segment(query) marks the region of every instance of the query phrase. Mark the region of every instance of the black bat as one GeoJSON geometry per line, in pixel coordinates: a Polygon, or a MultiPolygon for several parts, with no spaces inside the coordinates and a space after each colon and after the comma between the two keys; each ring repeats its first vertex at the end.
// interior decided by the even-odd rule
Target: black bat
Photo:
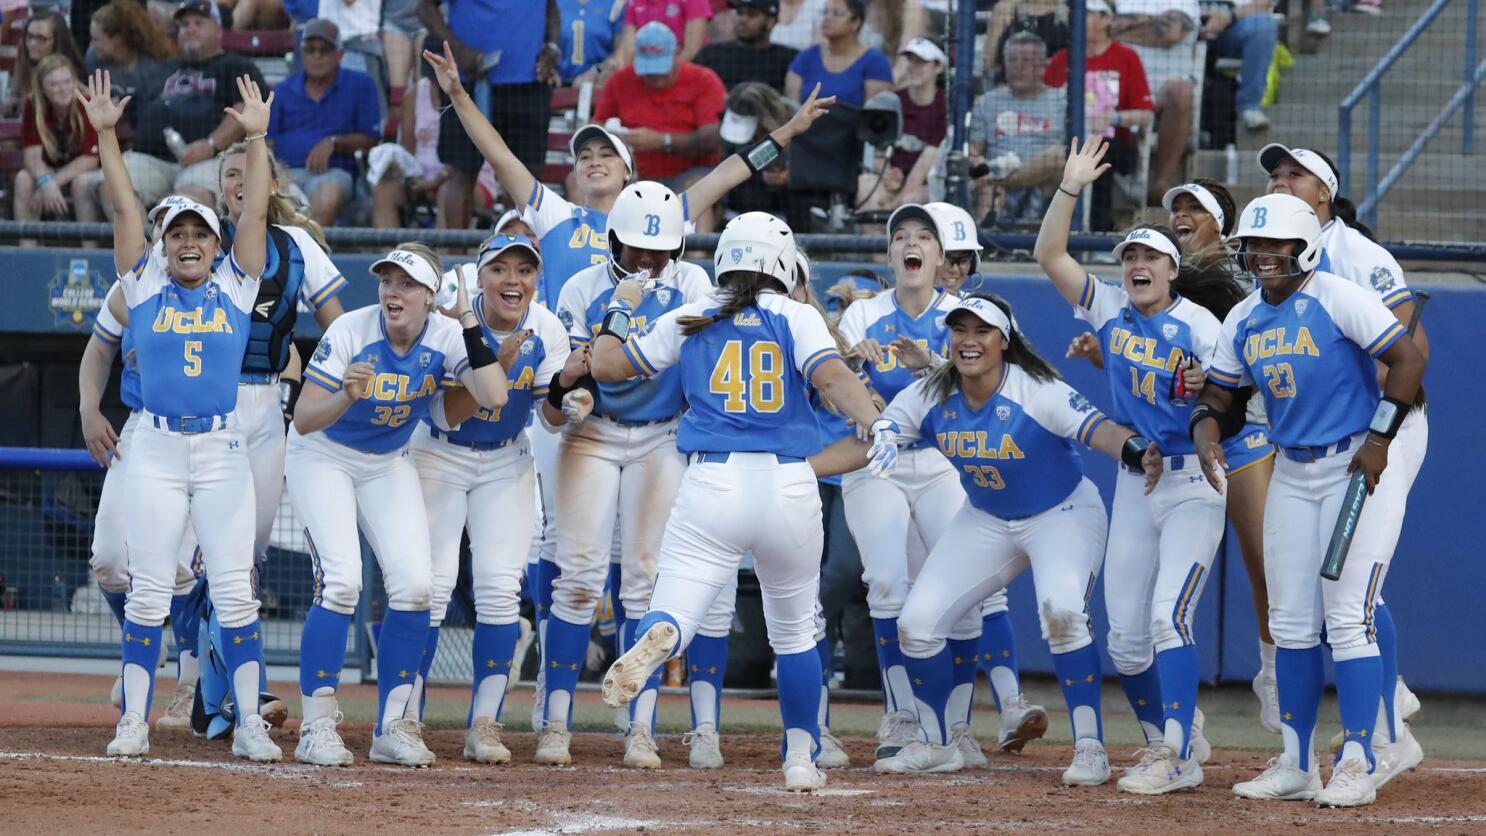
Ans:
{"type": "MultiPolygon", "coordinates": [[[[1367,495],[1364,473],[1359,469],[1352,474],[1322,565],[1320,574],[1323,579],[1335,581],[1340,578],[1367,495]]],[[[1413,291],[1414,306],[1407,328],[1407,335],[1412,336],[1420,319],[1422,310],[1430,295],[1422,291],[1413,291]]]]}

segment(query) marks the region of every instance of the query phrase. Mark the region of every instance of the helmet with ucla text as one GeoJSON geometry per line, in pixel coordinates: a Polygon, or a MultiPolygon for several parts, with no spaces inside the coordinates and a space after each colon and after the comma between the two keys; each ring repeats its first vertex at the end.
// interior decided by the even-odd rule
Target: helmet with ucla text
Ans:
{"type": "Polygon", "coordinates": [[[976,223],[970,213],[960,207],[943,201],[929,203],[924,205],[935,221],[945,253],[971,251],[974,256],[970,272],[977,272],[979,265],[979,259],[983,248],[978,239],[976,223]]]}
{"type": "Polygon", "coordinates": [[[671,252],[679,256],[684,247],[685,235],[685,214],[680,197],[665,185],[652,181],[639,181],[626,186],[616,198],[607,216],[607,231],[611,252],[616,252],[615,242],[640,249],[671,252]]]}
{"type": "Polygon", "coordinates": [[[1232,240],[1238,242],[1240,266],[1246,269],[1244,256],[1250,239],[1289,240],[1300,242],[1301,248],[1292,256],[1293,270],[1290,276],[1304,275],[1318,267],[1321,255],[1321,225],[1313,208],[1301,199],[1287,194],[1272,194],[1257,198],[1244,207],[1232,240]]]}
{"type": "Polygon", "coordinates": [[[775,278],[790,292],[795,288],[797,273],[797,251],[794,234],[786,223],[773,215],[765,212],[748,212],[735,217],[721,232],[714,258],[714,277],[720,285],[725,274],[736,272],[756,272],[775,278]]]}

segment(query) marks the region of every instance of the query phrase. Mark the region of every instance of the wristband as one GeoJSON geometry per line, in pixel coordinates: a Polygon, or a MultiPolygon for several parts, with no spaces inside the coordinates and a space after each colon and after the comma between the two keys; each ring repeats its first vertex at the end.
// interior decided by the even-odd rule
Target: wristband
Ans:
{"type": "Polygon", "coordinates": [[[1151,442],[1144,437],[1137,434],[1127,438],[1121,449],[1121,460],[1130,470],[1145,473],[1143,457],[1151,442]]]}
{"type": "Polygon", "coordinates": [[[1060,184],[1056,190],[1076,200],[1079,198],[1077,194],[1066,189],[1060,184]]]}
{"type": "Polygon", "coordinates": [[[1189,421],[1189,437],[1195,442],[1195,432],[1197,427],[1203,420],[1210,419],[1216,421],[1219,427],[1219,433],[1221,439],[1223,424],[1223,412],[1206,403],[1200,403],[1192,409],[1189,421]]]}
{"type": "Polygon", "coordinates": [[[615,337],[622,343],[626,340],[630,331],[632,321],[630,312],[623,307],[611,307],[604,316],[598,336],[609,335],[615,337]]]}
{"type": "Polygon", "coordinates": [[[49,172],[36,178],[36,186],[38,189],[43,188],[48,184],[55,180],[55,173],[49,172]]]}
{"type": "Polygon", "coordinates": [[[267,135],[267,131],[261,132],[261,133],[245,136],[244,141],[243,139],[244,144],[250,143],[257,140],[265,139],[267,135]]]}
{"type": "Polygon", "coordinates": [[[1396,399],[1385,397],[1378,403],[1368,429],[1371,433],[1385,439],[1393,439],[1396,435],[1400,426],[1410,409],[1410,405],[1396,399]]]}
{"type": "Polygon", "coordinates": [[[579,389],[587,389],[597,400],[598,392],[597,383],[590,372],[581,377],[571,386],[563,386],[560,382],[561,371],[558,371],[550,381],[547,399],[548,404],[558,411],[562,411],[562,403],[565,396],[570,392],[579,389]]]}
{"type": "Polygon", "coordinates": [[[782,155],[782,146],[771,136],[767,136],[740,155],[752,174],[756,174],[777,160],[782,155]]]}
{"type": "Polygon", "coordinates": [[[281,409],[287,426],[292,422],[295,407],[302,390],[302,381],[282,377],[279,383],[279,393],[281,409]]]}
{"type": "Polygon", "coordinates": [[[464,328],[462,332],[469,362],[471,369],[479,369],[496,363],[496,355],[484,340],[481,326],[477,324],[475,326],[464,328]]]}

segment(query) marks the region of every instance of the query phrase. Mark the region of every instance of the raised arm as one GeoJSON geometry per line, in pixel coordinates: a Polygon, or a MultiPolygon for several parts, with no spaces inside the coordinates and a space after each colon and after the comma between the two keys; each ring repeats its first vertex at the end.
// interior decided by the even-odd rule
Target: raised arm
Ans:
{"type": "Polygon", "coordinates": [[[423,57],[433,69],[439,86],[449,100],[470,140],[490,164],[500,184],[518,205],[527,200],[532,193],[537,181],[511,150],[499,133],[481,112],[460,81],[457,63],[449,41],[445,40],[442,55],[424,49],[423,57]]]}
{"type": "Polygon", "coordinates": [[[496,410],[503,408],[509,400],[507,376],[504,369],[483,342],[481,326],[471,307],[466,282],[457,282],[457,292],[453,315],[463,329],[466,348],[469,353],[470,368],[461,375],[461,381],[480,405],[489,409],[496,410]],[[485,356],[483,360],[478,356],[482,352],[485,356]]]}
{"type": "Polygon", "coordinates": [[[272,187],[266,140],[271,108],[274,97],[272,92],[264,99],[256,83],[246,74],[235,79],[242,102],[242,109],[226,108],[225,112],[235,120],[245,132],[246,152],[242,213],[237,225],[232,254],[239,267],[249,276],[259,277],[265,268],[267,252],[267,208],[272,187]]]}
{"type": "Polygon", "coordinates": [[[89,81],[86,90],[78,90],[77,96],[98,136],[100,164],[103,170],[105,186],[114,209],[113,228],[116,273],[123,274],[132,269],[145,253],[148,243],[143,230],[143,218],[130,176],[125,166],[116,131],[116,127],[132,97],[126,96],[116,102],[111,97],[111,74],[106,70],[97,70],[89,81]]]}
{"type": "Polygon", "coordinates": [[[1081,146],[1077,137],[1071,141],[1069,157],[1064,167],[1063,179],[1048,205],[1034,248],[1034,257],[1059,292],[1070,304],[1077,305],[1083,291],[1086,271],[1068,252],[1069,233],[1078,193],[1109,169],[1111,164],[1102,162],[1109,146],[1103,137],[1089,137],[1081,146]]]}

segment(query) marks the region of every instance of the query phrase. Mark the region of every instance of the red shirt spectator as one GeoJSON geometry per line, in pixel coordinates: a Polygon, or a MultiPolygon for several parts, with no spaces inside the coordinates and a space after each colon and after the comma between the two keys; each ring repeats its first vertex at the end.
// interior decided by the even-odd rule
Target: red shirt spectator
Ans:
{"type": "Polygon", "coordinates": [[[726,90],[717,75],[707,68],[685,61],[675,61],[667,73],[639,75],[636,70],[648,70],[643,36],[640,60],[616,71],[602,89],[595,107],[594,121],[600,123],[616,118],[629,133],[625,138],[631,146],[639,176],[644,179],[666,181],[694,167],[714,166],[720,162],[720,140],[716,129],[725,106],[726,90]],[[700,146],[708,150],[698,152],[689,151],[700,146]]]}
{"type": "Polygon", "coordinates": [[[630,0],[625,11],[625,31],[621,37],[631,44],[635,33],[646,24],[655,21],[663,23],[674,33],[681,47],[680,58],[690,62],[705,43],[708,22],[714,13],[711,0],[630,0]]]}
{"type": "MultiPolygon", "coordinates": [[[[1086,112],[1088,116],[1108,115],[1115,112],[1136,110],[1153,111],[1154,105],[1142,61],[1132,48],[1117,42],[1110,42],[1108,48],[1100,54],[1086,56],[1085,80],[1086,112]]],[[[1068,80],[1068,53],[1066,47],[1053,55],[1044,71],[1044,82],[1050,87],[1064,87],[1068,80]]],[[[1120,142],[1133,142],[1133,136],[1124,127],[1115,129],[1120,142]]]]}
{"type": "MultiPolygon", "coordinates": [[[[913,102],[907,90],[898,90],[897,94],[900,100],[902,109],[902,132],[904,136],[911,136],[921,141],[923,148],[937,148],[944,139],[947,132],[947,103],[944,91],[938,91],[929,105],[919,105],[913,102]]],[[[910,171],[923,150],[910,151],[899,148],[892,153],[891,165],[906,174],[910,171]]]]}
{"type": "Polygon", "coordinates": [[[28,97],[23,104],[22,125],[22,148],[41,146],[43,158],[47,165],[57,169],[82,156],[98,156],[98,135],[84,115],[79,125],[73,124],[72,113],[51,107],[47,108],[47,121],[56,146],[56,154],[49,152],[36,123],[35,103],[28,97]]]}

